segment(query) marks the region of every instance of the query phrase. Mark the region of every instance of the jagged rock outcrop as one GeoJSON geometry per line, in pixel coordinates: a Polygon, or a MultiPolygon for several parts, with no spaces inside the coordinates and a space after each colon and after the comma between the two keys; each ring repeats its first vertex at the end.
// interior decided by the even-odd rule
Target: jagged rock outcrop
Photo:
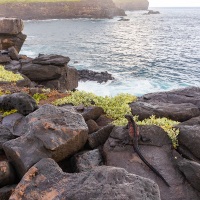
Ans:
{"type": "Polygon", "coordinates": [[[123,10],[116,7],[112,0],[84,0],[78,1],[64,2],[60,0],[60,3],[59,1],[55,2],[51,2],[23,3],[18,3],[0,4],[0,17],[16,17],[27,20],[28,19],[51,19],[72,18],[111,18],[118,15],[125,15],[125,12],[123,10]]]}
{"type": "Polygon", "coordinates": [[[117,6],[118,7],[122,9],[131,11],[134,10],[147,10],[149,6],[149,2],[146,0],[113,0],[114,2],[117,6]]]}
{"type": "MultiPolygon", "coordinates": [[[[6,50],[11,47],[15,47],[18,53],[19,52],[27,36],[22,33],[23,27],[23,23],[21,19],[12,18],[6,19],[8,18],[0,18],[0,50],[6,50]]],[[[1,17],[6,17],[6,15],[2,14],[7,11],[5,10],[4,9],[2,13],[2,7],[1,9],[2,4],[0,4],[0,12],[2,16],[0,16],[1,17]]],[[[2,56],[2,55],[0,52],[0,56],[2,56]]]]}

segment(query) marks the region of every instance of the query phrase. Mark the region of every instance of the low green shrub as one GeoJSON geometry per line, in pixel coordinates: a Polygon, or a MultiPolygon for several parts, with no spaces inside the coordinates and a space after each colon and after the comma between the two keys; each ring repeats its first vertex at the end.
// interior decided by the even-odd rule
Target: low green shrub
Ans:
{"type": "Polygon", "coordinates": [[[23,77],[19,74],[15,74],[12,72],[4,69],[4,68],[1,64],[0,67],[0,81],[7,82],[16,82],[20,80],[23,80],[23,77]]]}
{"type": "Polygon", "coordinates": [[[127,114],[131,114],[131,109],[128,104],[136,100],[138,98],[134,96],[129,94],[120,94],[114,97],[107,97],[109,96],[104,97],[98,96],[92,93],[88,93],[83,91],[77,91],[75,92],[71,92],[69,96],[59,99],[54,102],[54,105],[58,105],[69,104],[71,103],[76,106],[79,105],[83,104],[85,106],[89,106],[93,105],[98,106],[103,108],[105,113],[106,113],[107,117],[111,118],[115,121],[113,123],[117,125],[123,125],[125,118],[124,120],[124,115],[127,114]]]}

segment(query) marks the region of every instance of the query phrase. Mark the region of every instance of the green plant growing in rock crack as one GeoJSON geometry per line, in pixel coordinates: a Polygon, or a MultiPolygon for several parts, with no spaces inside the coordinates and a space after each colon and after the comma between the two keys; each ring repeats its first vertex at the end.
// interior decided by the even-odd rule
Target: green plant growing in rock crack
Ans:
{"type": "Polygon", "coordinates": [[[4,69],[4,68],[1,64],[0,67],[0,81],[5,82],[16,82],[20,80],[21,80],[25,79],[19,74],[15,74],[12,72],[4,69]]]}

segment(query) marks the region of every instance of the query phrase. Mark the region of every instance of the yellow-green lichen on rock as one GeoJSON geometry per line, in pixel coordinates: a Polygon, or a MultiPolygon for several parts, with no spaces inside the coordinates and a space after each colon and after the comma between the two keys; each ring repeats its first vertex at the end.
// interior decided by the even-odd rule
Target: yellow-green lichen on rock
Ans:
{"type": "Polygon", "coordinates": [[[16,74],[10,71],[6,70],[5,70],[4,66],[0,65],[0,82],[16,82],[20,80],[23,80],[23,78],[20,74],[16,74]]]}

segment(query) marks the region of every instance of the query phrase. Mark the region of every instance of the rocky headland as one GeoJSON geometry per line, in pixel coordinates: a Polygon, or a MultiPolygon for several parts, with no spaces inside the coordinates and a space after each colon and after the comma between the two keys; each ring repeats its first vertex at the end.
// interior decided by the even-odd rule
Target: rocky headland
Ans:
{"type": "Polygon", "coordinates": [[[121,9],[129,11],[142,10],[148,10],[149,4],[148,0],[113,0],[117,7],[121,8],[121,9]]]}
{"type": "Polygon", "coordinates": [[[124,16],[125,14],[124,10],[116,7],[112,0],[82,0],[78,1],[66,1],[44,2],[37,2],[25,3],[27,2],[17,3],[14,2],[10,3],[0,3],[0,17],[9,17],[19,18],[24,20],[39,19],[55,19],[78,18],[111,18],[115,16],[124,16]]]}
{"type": "Polygon", "coordinates": [[[24,78],[14,81],[7,80],[5,72],[0,71],[0,199],[4,200],[49,199],[47,200],[59,199],[90,200],[94,199],[113,200],[144,200],[178,200],[200,200],[200,93],[200,87],[191,87],[167,92],[151,93],[130,101],[127,107],[133,115],[137,115],[139,120],[147,121],[150,116],[151,124],[145,123],[141,124],[137,121],[140,134],[149,139],[145,142],[139,141],[140,151],[147,161],[159,171],[169,184],[170,188],[152,171],[145,165],[133,150],[132,143],[124,143],[129,133],[125,125],[114,125],[110,116],[116,106],[119,112],[124,101],[120,95],[118,104],[108,104],[108,97],[106,97],[106,104],[101,107],[95,104],[104,100],[91,95],[84,97],[83,93],[79,96],[73,96],[73,93],[57,92],[68,87],[73,90],[78,82],[76,69],[70,70],[68,64],[70,58],[59,55],[40,55],[34,59],[19,55],[14,45],[1,50],[0,61],[2,55],[10,60],[3,60],[1,64],[8,70],[6,73],[13,71],[24,78]],[[57,104],[47,101],[52,97],[56,98],[65,97],[65,99],[72,97],[70,102],[61,100],[57,104]],[[49,92],[45,85],[52,86],[53,90],[49,92]],[[158,124],[164,124],[168,131],[163,126],[155,125],[156,117],[158,124]],[[39,101],[38,97],[45,97],[45,101],[39,101]],[[175,147],[172,138],[178,143],[175,147]],[[179,133],[175,139],[173,133],[179,133]],[[176,123],[168,119],[176,120],[176,123]],[[111,110],[108,110],[109,105],[111,110]]]}

